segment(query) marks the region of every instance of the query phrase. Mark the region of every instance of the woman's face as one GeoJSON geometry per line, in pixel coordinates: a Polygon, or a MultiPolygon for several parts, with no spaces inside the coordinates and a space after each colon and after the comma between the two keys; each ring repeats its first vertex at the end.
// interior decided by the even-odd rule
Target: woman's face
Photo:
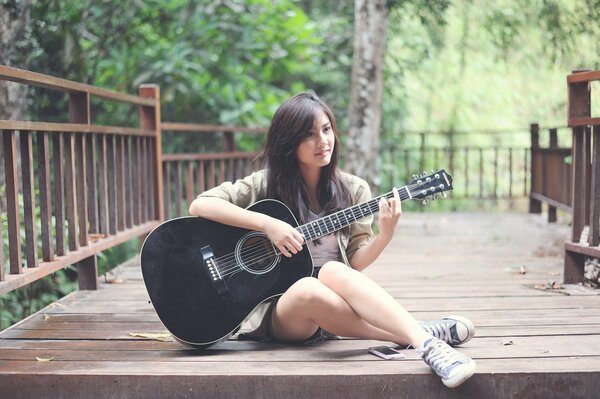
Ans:
{"type": "Polygon", "coordinates": [[[329,164],[331,159],[335,143],[335,136],[329,119],[325,113],[321,111],[316,116],[312,129],[300,143],[296,151],[296,155],[298,159],[301,168],[307,169],[320,168],[329,164]]]}

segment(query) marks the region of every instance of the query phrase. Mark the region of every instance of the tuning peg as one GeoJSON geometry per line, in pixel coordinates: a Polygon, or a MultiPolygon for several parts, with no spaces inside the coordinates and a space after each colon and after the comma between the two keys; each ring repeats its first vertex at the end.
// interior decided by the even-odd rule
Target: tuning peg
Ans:
{"type": "Polygon", "coordinates": [[[420,177],[416,174],[413,174],[411,179],[414,180],[419,178],[420,177]]]}
{"type": "Polygon", "coordinates": [[[447,196],[446,192],[442,192],[442,196],[443,198],[447,198],[447,196]]]}
{"type": "Polygon", "coordinates": [[[429,201],[428,199],[424,199],[421,201],[422,205],[427,205],[429,201]]]}
{"type": "Polygon", "coordinates": [[[422,176],[423,177],[427,176],[428,173],[425,171],[423,171],[422,176]]]}

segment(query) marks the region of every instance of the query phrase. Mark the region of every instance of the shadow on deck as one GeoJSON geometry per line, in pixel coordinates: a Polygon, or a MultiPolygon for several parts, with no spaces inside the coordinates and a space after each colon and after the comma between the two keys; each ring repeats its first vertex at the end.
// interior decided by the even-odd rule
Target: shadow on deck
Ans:
{"type": "Polygon", "coordinates": [[[582,398],[597,397],[597,382],[600,378],[600,299],[599,293],[574,286],[544,291],[549,281],[562,282],[562,244],[570,232],[565,226],[547,224],[541,217],[521,214],[416,213],[403,215],[395,241],[367,273],[382,285],[419,319],[430,319],[456,313],[472,318],[477,328],[476,337],[461,349],[478,362],[478,373],[457,390],[446,389],[412,350],[406,350],[407,359],[392,361],[379,360],[366,352],[375,341],[345,339],[304,347],[241,342],[234,339],[204,351],[191,350],[175,342],[164,342],[136,337],[129,333],[156,333],[165,331],[148,301],[137,258],[119,267],[118,283],[104,284],[99,291],[76,292],[0,334],[0,393],[11,398],[41,397],[182,398],[186,397],[345,398],[429,397],[442,398],[542,398],[559,397],[582,398]]]}

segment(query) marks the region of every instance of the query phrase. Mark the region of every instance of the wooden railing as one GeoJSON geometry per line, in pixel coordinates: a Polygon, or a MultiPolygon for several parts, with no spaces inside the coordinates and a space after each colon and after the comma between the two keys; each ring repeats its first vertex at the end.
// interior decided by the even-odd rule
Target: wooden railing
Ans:
{"type": "Polygon", "coordinates": [[[4,172],[7,226],[0,226],[8,231],[8,244],[9,273],[5,274],[3,246],[0,247],[0,295],[34,281],[71,264],[77,264],[80,289],[95,289],[98,284],[96,254],[115,245],[146,234],[162,220],[162,185],[160,118],[159,88],[152,85],[142,85],[137,96],[123,94],[88,85],[0,65],[0,79],[67,93],[69,123],[55,123],[0,120],[4,172]],[[93,125],[90,102],[92,97],[129,104],[139,108],[139,128],[93,125]],[[21,230],[25,231],[25,243],[21,242],[21,230]]]}
{"type": "MultiPolygon", "coordinates": [[[[17,121],[0,121],[5,182],[6,214],[8,237],[8,254],[4,253],[0,241],[0,265],[4,265],[4,256],[8,257],[10,265],[8,275],[0,266],[0,294],[27,284],[71,264],[78,264],[80,288],[97,288],[96,253],[137,237],[144,236],[162,220],[187,214],[187,208],[197,194],[227,180],[232,181],[248,174],[257,152],[237,150],[235,133],[265,134],[265,129],[178,123],[161,123],[159,89],[151,85],[141,85],[138,96],[126,95],[87,85],[21,70],[0,66],[0,79],[68,93],[69,123],[56,123],[17,121]],[[139,128],[93,125],[90,103],[92,97],[125,103],[139,108],[139,128]],[[188,149],[185,153],[163,154],[161,139],[171,134],[186,134],[221,135],[221,150],[188,149]],[[21,229],[25,232],[25,242],[21,244],[21,229]]],[[[540,165],[547,166],[556,162],[537,158],[541,154],[559,154],[564,165],[564,153],[554,148],[552,132],[550,149],[545,151],[532,141],[532,148],[498,145],[484,146],[426,145],[427,133],[419,132],[416,146],[402,146],[382,141],[383,186],[392,186],[408,180],[412,173],[444,166],[456,176],[453,197],[472,199],[526,198],[529,194],[530,168],[533,174],[532,199],[546,201],[553,207],[569,206],[563,194],[551,190],[552,166],[546,176],[537,174],[540,165]]],[[[574,220],[573,241],[568,248],[570,266],[593,249],[577,244],[584,226],[583,216],[588,215],[591,221],[589,245],[598,246],[598,203],[589,203],[599,184],[579,183],[578,176],[585,172],[586,181],[595,179],[600,173],[591,174],[588,157],[581,161],[589,151],[591,128],[583,123],[598,123],[582,110],[586,102],[576,97],[583,93],[581,76],[599,77],[596,72],[570,77],[571,103],[569,125],[573,127],[574,143],[574,193],[586,193],[588,202],[573,205],[574,220]]],[[[499,132],[485,134],[521,134],[526,132],[499,132]]]]}
{"type": "Polygon", "coordinates": [[[540,142],[540,128],[538,124],[531,124],[530,128],[531,140],[531,165],[530,169],[531,183],[529,209],[529,213],[542,213],[542,203],[546,203],[548,207],[548,222],[557,222],[557,208],[571,213],[572,171],[571,163],[566,161],[571,154],[571,148],[559,147],[558,138],[558,128],[548,128],[549,142],[547,147],[541,147],[540,142]]]}
{"type": "Polygon", "coordinates": [[[600,159],[600,117],[593,117],[591,113],[591,103],[592,87],[591,82],[600,80],[600,71],[581,70],[575,71],[567,77],[568,91],[568,124],[572,129],[572,161],[573,175],[572,198],[572,211],[573,215],[571,240],[565,244],[565,263],[564,276],[565,282],[578,282],[584,280],[584,266],[587,257],[600,258],[600,159]]]}
{"type": "MultiPolygon", "coordinates": [[[[408,182],[412,174],[444,167],[455,177],[452,198],[459,199],[511,199],[527,197],[529,190],[529,163],[530,152],[528,146],[490,145],[445,144],[451,135],[443,132],[402,132],[390,138],[381,140],[382,188],[396,186],[402,182],[408,182]],[[414,136],[409,145],[398,144],[400,136],[414,136]]],[[[492,131],[454,132],[453,137],[466,136],[481,139],[494,135],[498,137],[517,134],[523,135],[528,132],[524,131],[492,131]]]]}
{"type": "Polygon", "coordinates": [[[256,128],[163,122],[161,126],[165,136],[170,132],[174,132],[178,134],[186,133],[209,135],[222,135],[222,151],[213,153],[193,152],[166,154],[162,156],[164,183],[164,215],[166,219],[187,215],[189,205],[198,194],[225,181],[234,181],[245,176],[251,172],[252,161],[259,154],[254,151],[237,151],[234,134],[239,133],[264,135],[266,129],[256,128]]]}

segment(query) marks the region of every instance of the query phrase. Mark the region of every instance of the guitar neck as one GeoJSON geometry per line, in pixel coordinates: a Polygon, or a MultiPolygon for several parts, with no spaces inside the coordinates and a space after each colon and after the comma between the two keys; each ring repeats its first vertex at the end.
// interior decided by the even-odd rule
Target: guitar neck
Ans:
{"type": "MultiPolygon", "coordinates": [[[[335,232],[357,221],[372,215],[379,211],[379,202],[381,198],[385,198],[389,199],[393,198],[393,190],[387,193],[360,204],[351,207],[307,223],[296,228],[304,237],[305,242],[310,242],[335,232]]],[[[398,189],[398,191],[401,202],[412,198],[406,185],[398,189]]]]}

